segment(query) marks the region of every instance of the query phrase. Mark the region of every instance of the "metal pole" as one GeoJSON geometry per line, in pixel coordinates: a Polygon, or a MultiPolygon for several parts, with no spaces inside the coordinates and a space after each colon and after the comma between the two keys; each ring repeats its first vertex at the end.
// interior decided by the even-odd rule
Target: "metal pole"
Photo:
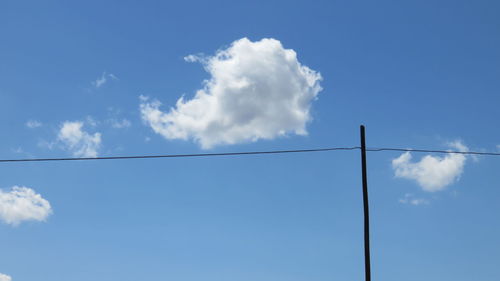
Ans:
{"type": "Polygon", "coordinates": [[[366,159],[366,154],[365,131],[365,125],[360,125],[361,151],[362,173],[363,195],[364,217],[364,246],[365,268],[365,281],[371,281],[370,251],[369,228],[369,214],[368,195],[366,159]]]}

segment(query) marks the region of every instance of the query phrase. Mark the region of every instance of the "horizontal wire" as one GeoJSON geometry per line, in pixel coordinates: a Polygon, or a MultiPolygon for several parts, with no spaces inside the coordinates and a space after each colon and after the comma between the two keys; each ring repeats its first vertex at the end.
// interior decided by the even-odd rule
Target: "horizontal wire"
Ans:
{"type": "MultiPolygon", "coordinates": [[[[9,162],[37,162],[60,161],[72,161],[95,160],[114,160],[137,159],[169,158],[207,157],[220,156],[258,155],[269,154],[299,153],[318,152],[333,151],[362,149],[358,146],[353,147],[342,147],[324,148],[310,149],[288,150],[259,151],[239,152],[215,153],[185,154],[146,155],[126,156],[93,157],[73,158],[36,158],[14,159],[0,159],[0,163],[9,162]]],[[[414,149],[390,148],[371,147],[366,149],[366,151],[373,152],[391,151],[406,152],[429,153],[463,154],[468,155],[500,156],[500,153],[490,152],[462,151],[440,150],[414,149]]]]}
{"type": "Polygon", "coordinates": [[[391,148],[368,148],[365,150],[372,152],[389,151],[410,152],[432,153],[442,153],[455,154],[476,155],[477,155],[500,156],[500,153],[490,152],[483,152],[467,151],[463,151],[441,150],[435,150],[417,149],[413,149],[391,148]]]}
{"type": "Polygon", "coordinates": [[[155,155],[120,156],[98,157],[68,158],[38,158],[16,159],[0,159],[0,162],[33,162],[56,161],[69,161],[92,160],[113,160],[136,159],[166,158],[176,158],[199,157],[226,156],[250,155],[273,154],[296,153],[319,152],[329,151],[344,150],[351,150],[360,149],[360,147],[336,147],[332,148],[303,149],[295,150],[284,150],[262,151],[238,152],[216,153],[185,154],[177,154],[155,155]]]}

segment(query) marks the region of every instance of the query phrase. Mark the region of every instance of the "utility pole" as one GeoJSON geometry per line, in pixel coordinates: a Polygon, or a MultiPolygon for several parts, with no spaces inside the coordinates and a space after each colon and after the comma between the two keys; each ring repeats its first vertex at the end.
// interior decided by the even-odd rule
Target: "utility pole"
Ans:
{"type": "Polygon", "coordinates": [[[360,128],[361,150],[362,175],[363,195],[364,217],[364,247],[365,269],[365,281],[371,281],[370,249],[369,228],[369,216],[368,193],[367,174],[366,153],[365,130],[365,126],[361,124],[360,128]]]}

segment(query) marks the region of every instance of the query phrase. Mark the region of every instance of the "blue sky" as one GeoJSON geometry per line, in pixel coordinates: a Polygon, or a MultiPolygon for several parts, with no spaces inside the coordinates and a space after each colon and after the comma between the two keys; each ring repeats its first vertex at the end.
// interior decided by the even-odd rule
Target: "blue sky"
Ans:
{"type": "MultiPolygon", "coordinates": [[[[0,129],[0,159],[192,153],[358,146],[360,124],[366,124],[368,146],[499,151],[498,119],[500,60],[500,5],[495,1],[181,1],[163,1],[4,1],[0,6],[0,129]]],[[[363,279],[362,211],[359,151],[343,151],[302,154],[210,158],[32,163],[3,163],[0,181],[0,280],[26,281],[31,280],[73,281],[88,280],[264,281],[359,280],[363,279]]],[[[500,261],[499,186],[497,157],[457,157],[436,155],[382,152],[368,154],[372,237],[373,280],[499,280],[497,267],[500,261]]]]}

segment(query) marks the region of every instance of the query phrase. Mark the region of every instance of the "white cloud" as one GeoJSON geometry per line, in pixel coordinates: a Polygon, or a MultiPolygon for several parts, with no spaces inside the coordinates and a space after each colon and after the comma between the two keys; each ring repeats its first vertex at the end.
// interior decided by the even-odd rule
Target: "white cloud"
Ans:
{"type": "Polygon", "coordinates": [[[108,78],[114,80],[118,80],[118,79],[114,74],[110,73],[103,72],[103,74],[98,78],[94,81],[90,83],[94,86],[94,87],[99,88],[103,85],[108,81],[108,78]]]}
{"type": "Polygon", "coordinates": [[[131,126],[131,122],[127,119],[124,118],[120,120],[114,119],[110,119],[108,120],[113,128],[119,129],[126,128],[130,127],[131,126]]]}
{"type": "MultiPolygon", "coordinates": [[[[466,160],[466,156],[462,154],[447,154],[446,156],[442,157],[427,155],[417,162],[411,162],[412,156],[410,152],[406,152],[397,158],[392,160],[392,166],[395,172],[396,177],[414,180],[421,186],[424,191],[433,192],[442,190],[447,186],[458,180],[463,171],[466,160]]],[[[448,144],[453,148],[459,151],[468,151],[468,148],[460,142],[458,141],[448,144]]]]}
{"type": "Polygon", "coordinates": [[[66,148],[76,157],[97,157],[98,153],[101,143],[101,134],[97,132],[93,134],[90,134],[82,129],[83,125],[83,122],[75,121],[76,122],[65,121],[62,125],[58,135],[58,140],[65,145],[66,148]]]}
{"type": "Polygon", "coordinates": [[[426,205],[430,204],[430,201],[426,199],[420,198],[415,198],[413,194],[409,193],[406,193],[404,197],[398,200],[399,203],[404,204],[410,204],[416,206],[425,204],[426,205]]]}
{"type": "Polygon", "coordinates": [[[203,62],[204,60],[203,61],[204,56],[200,54],[201,55],[191,55],[193,54],[186,56],[185,55],[184,60],[187,62],[201,62],[199,61],[203,62]]]}
{"type": "Polygon", "coordinates": [[[0,188],[0,219],[6,223],[15,226],[24,221],[34,220],[37,221],[45,221],[52,211],[50,203],[39,194],[36,193],[33,189],[25,187],[13,186],[10,191],[5,191],[0,188]]]}
{"type": "Polygon", "coordinates": [[[192,139],[197,142],[205,149],[211,148],[216,145],[241,143],[263,139],[271,139],[291,133],[306,135],[306,124],[311,121],[310,110],[311,104],[321,89],[319,83],[322,78],[320,74],[301,64],[297,59],[296,52],[290,49],[285,49],[277,39],[264,39],[254,42],[244,38],[234,42],[227,49],[219,50],[213,57],[188,56],[184,59],[191,62],[196,61],[203,63],[205,69],[212,77],[204,82],[204,88],[197,91],[192,100],[186,100],[182,97],[178,100],[175,107],[166,112],[160,110],[161,102],[141,96],[140,108],[143,120],[157,133],[168,139],[192,139]]]}
{"type": "Polygon", "coordinates": [[[29,120],[26,122],[26,126],[29,128],[37,128],[42,126],[42,123],[40,121],[34,120],[29,120]]]}
{"type": "Polygon", "coordinates": [[[13,279],[8,275],[0,273],[0,281],[10,281],[13,279]]]}

